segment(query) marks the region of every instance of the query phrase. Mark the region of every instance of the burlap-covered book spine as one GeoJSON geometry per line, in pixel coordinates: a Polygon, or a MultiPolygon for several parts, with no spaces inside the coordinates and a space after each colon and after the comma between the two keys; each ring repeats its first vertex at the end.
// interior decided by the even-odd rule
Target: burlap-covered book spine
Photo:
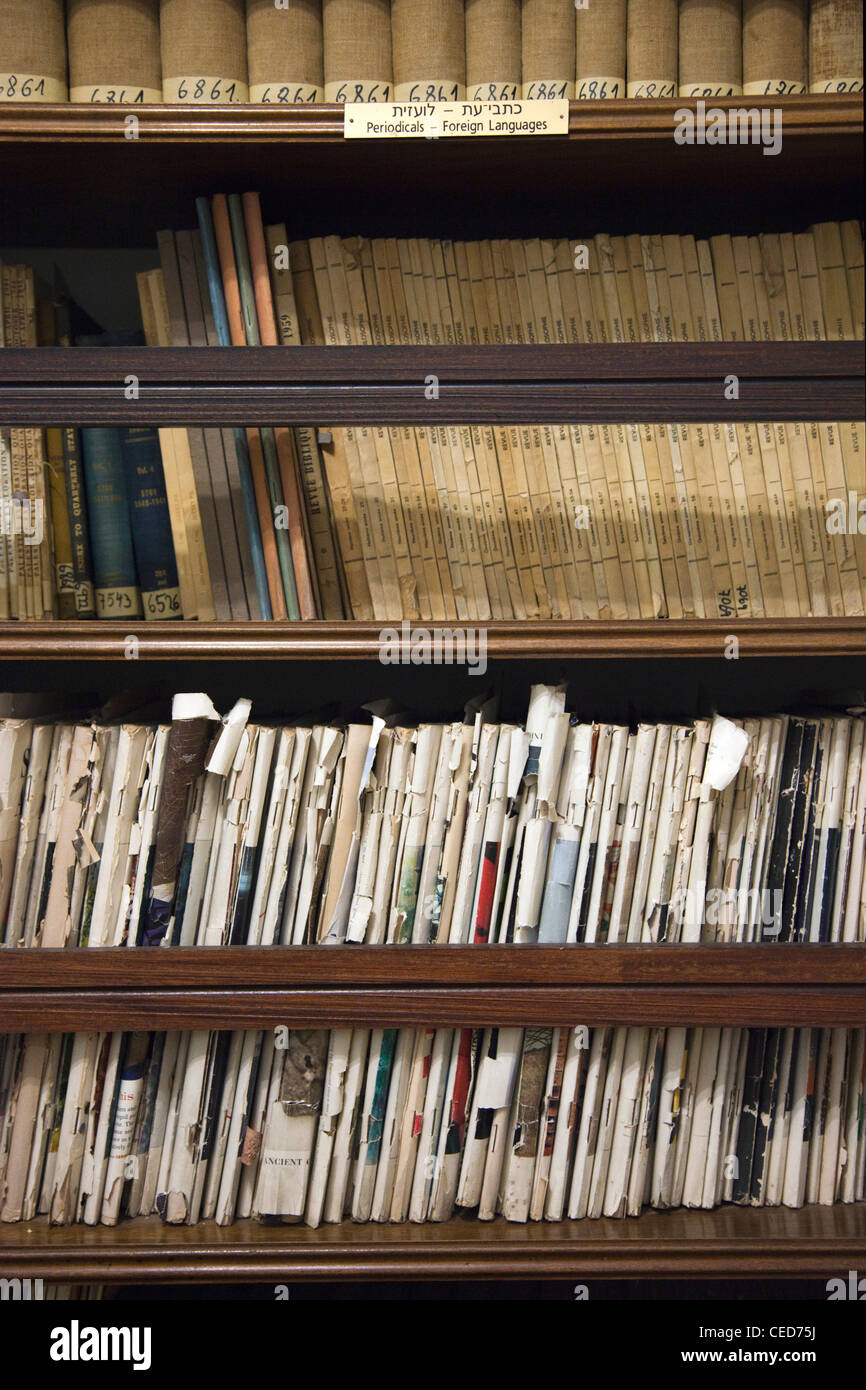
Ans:
{"type": "Polygon", "coordinates": [[[809,91],[814,94],[856,92],[863,92],[863,0],[811,0],[809,23],[809,91]]]}
{"type": "Polygon", "coordinates": [[[395,96],[396,101],[444,102],[458,100],[465,95],[465,28],[463,0],[392,0],[391,17],[395,96]]]}
{"type": "Polygon", "coordinates": [[[517,98],[521,92],[521,0],[466,0],[465,11],[466,77],[466,97],[473,100],[508,101],[517,98]]]}
{"type": "Polygon", "coordinates": [[[323,21],[325,100],[329,102],[355,102],[390,101],[394,99],[390,7],[389,0],[323,0],[323,21]]]}
{"type": "Polygon", "coordinates": [[[66,48],[63,0],[5,0],[3,7],[0,52],[0,102],[63,102],[68,100],[66,48]]]}
{"type": "Polygon", "coordinates": [[[576,65],[575,98],[580,99],[612,99],[626,97],[626,64],[627,0],[607,0],[601,7],[589,0],[584,7],[576,7],[576,65]]]}
{"type": "Polygon", "coordinates": [[[70,101],[89,103],[144,104],[162,101],[162,84],[159,27],[159,0],[67,0],[67,31],[70,101]]]}
{"type": "Polygon", "coordinates": [[[324,97],[324,72],[322,0],[286,0],[282,8],[277,8],[272,0],[246,0],[247,52],[251,101],[267,103],[297,103],[322,101],[324,97]]]}
{"type": "Polygon", "coordinates": [[[522,95],[524,99],[572,99],[574,95],[575,53],[574,0],[522,0],[522,95]]]}
{"type": "Polygon", "coordinates": [[[742,91],[742,27],[741,0],[681,0],[679,23],[679,97],[710,97],[739,95],[742,91]]]}
{"type": "Polygon", "coordinates": [[[677,94],[678,0],[629,0],[627,20],[627,97],[632,98],[655,99],[671,98],[677,94]]]}
{"type": "Polygon", "coordinates": [[[743,0],[743,92],[747,95],[800,95],[807,91],[807,22],[808,0],[743,0]]]}
{"type": "Polygon", "coordinates": [[[246,21],[244,0],[161,0],[160,16],[163,94],[166,102],[196,105],[234,104],[249,101],[246,47],[246,21]]]}

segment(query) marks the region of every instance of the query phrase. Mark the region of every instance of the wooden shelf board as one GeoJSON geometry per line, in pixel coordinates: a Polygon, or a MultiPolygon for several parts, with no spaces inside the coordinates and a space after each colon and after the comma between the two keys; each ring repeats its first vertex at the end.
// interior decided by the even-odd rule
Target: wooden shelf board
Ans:
{"type": "MultiPolygon", "coordinates": [[[[289,238],[330,233],[417,236],[507,236],[619,234],[644,230],[682,232],[684,214],[694,234],[791,229],[804,224],[803,188],[824,219],[857,217],[862,199],[863,105],[859,96],[772,98],[783,113],[783,149],[769,158],[758,145],[677,145],[673,137],[675,113],[691,102],[579,102],[572,105],[569,136],[471,139],[345,141],[341,106],[138,107],[139,139],[126,139],[128,108],[104,105],[0,105],[0,185],[16,189],[3,210],[0,246],[79,245],[150,246],[159,229],[195,225],[193,198],[202,191],[259,189],[267,217],[287,223],[289,238]]],[[[713,106],[754,106],[756,98],[713,101],[713,106]]]]}
{"type": "MultiPolygon", "coordinates": [[[[201,623],[189,622],[0,622],[0,661],[128,661],[128,638],[137,638],[137,661],[377,661],[381,657],[383,630],[400,632],[400,619],[386,623],[345,621],[201,623]]],[[[866,655],[866,620],[858,618],[727,620],[520,621],[500,620],[473,624],[486,632],[487,660],[604,659],[724,658],[726,643],[733,632],[739,640],[739,658],[820,657],[853,657],[866,655]]]]}
{"type": "Polygon", "coordinates": [[[863,413],[863,344],[856,342],[825,343],[517,345],[474,347],[408,347],[11,348],[0,354],[0,416],[8,425],[63,424],[95,425],[158,424],[389,424],[673,421],[858,419],[863,413]],[[742,386],[736,399],[727,399],[723,384],[731,373],[742,386]],[[436,398],[428,399],[423,384],[432,372],[439,384],[436,398]],[[135,399],[126,399],[124,385],[133,376],[138,384],[135,399]]]}
{"type": "Polygon", "coordinates": [[[848,1206],[758,1209],[725,1206],[713,1211],[647,1211],[638,1218],[521,1224],[456,1217],[447,1222],[412,1225],[343,1224],[312,1229],[302,1225],[269,1226],[241,1220],[226,1228],[207,1221],[193,1227],[163,1225],[156,1217],[124,1222],[115,1227],[48,1227],[45,1219],[0,1227],[0,1275],[74,1282],[163,1283],[364,1279],[494,1279],[751,1278],[769,1276],[803,1279],[835,1277],[866,1262],[866,1204],[848,1206]]]}
{"type": "Polygon", "coordinates": [[[866,1025],[866,985],[713,986],[709,985],[446,985],[374,986],[151,988],[6,989],[1,995],[0,1032],[205,1029],[209,1030],[311,1027],[652,1026],[826,1026],[853,1027],[866,1025]]]}
{"type": "MultiPolygon", "coordinates": [[[[77,103],[0,104],[0,140],[14,142],[121,142],[134,147],[138,141],[169,143],[256,141],[343,142],[344,107],[339,103],[264,104],[252,103],[194,108],[183,104],[155,104],[135,107],[77,103]],[[139,120],[138,140],[129,138],[126,118],[133,113],[139,120]]],[[[457,142],[442,140],[439,145],[458,143],[485,148],[502,143],[531,145],[609,140],[671,141],[677,111],[698,108],[695,99],[674,98],[648,101],[622,100],[571,101],[568,136],[525,139],[502,137],[476,138],[457,142]]],[[[784,140],[817,134],[843,135],[863,128],[863,96],[845,95],[757,98],[712,98],[705,106],[724,109],[760,106],[782,109],[784,140]]],[[[375,141],[390,146],[419,142],[375,141]]]]}
{"type": "Polygon", "coordinates": [[[866,986],[866,946],[857,943],[695,944],[654,944],[533,946],[393,945],[328,948],[313,946],[71,949],[0,950],[0,1001],[7,990],[140,989],[231,987],[241,990],[268,988],[314,989],[338,985],[402,987],[449,986],[499,986],[516,991],[520,986],[619,985],[642,986],[694,985],[727,986],[734,991],[768,985],[778,990],[823,985],[866,986]]]}

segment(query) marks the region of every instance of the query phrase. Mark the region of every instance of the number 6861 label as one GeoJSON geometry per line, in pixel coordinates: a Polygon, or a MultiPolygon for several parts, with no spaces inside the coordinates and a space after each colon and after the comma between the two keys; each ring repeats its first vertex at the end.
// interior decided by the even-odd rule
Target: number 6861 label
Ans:
{"type": "Polygon", "coordinates": [[[175,78],[163,78],[163,93],[165,102],[201,105],[244,103],[249,102],[249,89],[246,83],[236,78],[209,76],[187,76],[175,78]]]}

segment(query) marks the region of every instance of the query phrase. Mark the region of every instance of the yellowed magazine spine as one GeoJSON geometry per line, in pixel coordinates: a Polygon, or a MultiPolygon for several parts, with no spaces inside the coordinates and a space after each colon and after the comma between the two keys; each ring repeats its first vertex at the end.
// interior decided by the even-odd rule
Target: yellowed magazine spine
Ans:
{"type": "MultiPolygon", "coordinates": [[[[793,591],[789,590],[791,616],[807,616],[809,612],[809,589],[794,496],[793,468],[790,444],[791,427],[780,421],[769,427],[774,439],[777,472],[772,481],[774,489],[780,487],[781,495],[778,503],[773,503],[776,514],[776,544],[784,581],[787,563],[793,566],[793,591]]],[[[759,341],[774,342],[775,336],[760,241],[756,236],[749,239],[749,250],[756,303],[759,341]]]]}
{"type": "MultiPolygon", "coordinates": [[[[782,484],[782,471],[778,453],[778,444],[773,425],[765,420],[755,424],[755,432],[759,445],[761,465],[767,504],[767,519],[775,554],[781,592],[782,616],[790,616],[796,613],[797,602],[793,560],[785,513],[782,484]]],[[[737,274],[744,342],[759,342],[765,336],[761,326],[752,250],[749,238],[737,236],[733,238],[734,261],[737,274]]]]}
{"type": "MultiPolygon", "coordinates": [[[[660,556],[649,484],[650,472],[655,476],[658,472],[657,454],[651,428],[632,424],[626,426],[637,511],[637,519],[647,571],[648,589],[647,616],[653,618],[667,616],[660,556]]],[[[612,275],[612,295],[618,305],[621,340],[626,343],[636,343],[640,341],[637,309],[632,291],[628,250],[625,237],[609,238],[612,275]]]]}
{"type": "MultiPolygon", "coordinates": [[[[724,588],[716,581],[717,616],[739,618],[751,616],[748,578],[737,521],[733,486],[722,427],[718,420],[697,426],[698,440],[709,449],[709,462],[705,460],[698,482],[704,492],[708,525],[712,522],[716,532],[709,546],[710,557],[716,556],[719,574],[724,577],[724,588]]],[[[701,343],[710,341],[710,330],[697,244],[694,238],[688,235],[680,238],[680,243],[691,315],[691,330],[694,341],[701,343]]]]}
{"type": "MultiPolygon", "coordinates": [[[[745,449],[740,447],[740,426],[727,422],[719,426],[720,439],[725,451],[740,544],[746,573],[745,586],[735,594],[735,605],[739,617],[758,617],[764,615],[763,596],[743,465],[745,449]]],[[[707,340],[713,342],[724,341],[714,258],[709,242],[701,240],[696,246],[707,327],[707,340]]],[[[728,553],[735,555],[737,547],[731,546],[728,553]]],[[[732,562],[732,572],[736,568],[732,562]]]]}
{"type": "MultiPolygon", "coordinates": [[[[340,429],[331,432],[331,441],[323,446],[323,454],[341,549],[347,586],[352,601],[353,617],[370,619],[383,617],[383,595],[370,516],[364,489],[354,430],[340,429]]],[[[329,284],[325,251],[321,239],[311,239],[308,245],[308,267],[304,265],[300,243],[292,243],[290,252],[299,307],[304,288],[298,281],[298,275],[309,269],[321,316],[320,343],[334,345],[338,343],[333,302],[329,284]],[[296,256],[295,245],[301,253],[296,256]]]]}
{"type": "MultiPolygon", "coordinates": [[[[421,616],[441,620],[455,615],[442,522],[425,431],[408,427],[392,432],[392,437],[398,436],[398,458],[402,454],[402,466],[405,470],[404,518],[411,549],[419,564],[418,593],[421,616]]],[[[378,298],[382,340],[385,345],[396,346],[402,343],[386,239],[378,238],[362,246],[362,264],[378,298]]]]}
{"type": "MultiPolygon", "coordinates": [[[[414,566],[409,553],[407,533],[398,481],[398,467],[390,430],[377,426],[373,432],[374,445],[375,482],[381,496],[379,524],[383,534],[382,542],[386,558],[380,561],[381,568],[387,571],[395,615],[413,620],[419,617],[418,590],[414,566]]],[[[377,311],[377,299],[368,300],[361,262],[361,238],[342,239],[334,238],[333,254],[342,258],[356,343],[369,345],[375,341],[372,321],[377,311]]]]}
{"type": "MultiPolygon", "coordinates": [[[[837,427],[843,466],[839,479],[844,493],[844,517],[839,514],[835,520],[844,541],[840,572],[845,613],[849,616],[863,616],[864,600],[857,557],[858,550],[862,557],[863,543],[860,537],[860,505],[866,493],[866,464],[864,460],[863,422],[842,421],[837,427]]],[[[853,341],[855,335],[848,288],[848,281],[840,225],[833,222],[818,224],[811,228],[817,255],[823,307],[825,336],[831,340],[853,341]]]]}
{"type": "MultiPolygon", "coordinates": [[[[588,550],[591,563],[592,582],[587,581],[581,595],[586,617],[606,620],[612,616],[602,539],[607,513],[600,517],[595,504],[590,467],[590,455],[595,449],[595,426],[568,426],[561,447],[564,454],[569,448],[574,472],[574,494],[570,496],[573,523],[578,544],[577,555],[584,546],[588,550]]],[[[586,249],[584,244],[561,239],[555,245],[555,267],[559,300],[561,304],[563,341],[570,343],[582,341],[578,294],[575,279],[575,268],[578,259],[586,249]]],[[[568,466],[562,480],[566,489],[571,478],[568,466]]]]}
{"type": "MultiPolygon", "coordinates": [[[[465,490],[472,504],[469,508],[479,552],[475,575],[475,587],[479,597],[478,618],[503,618],[511,614],[504,594],[504,570],[491,510],[490,486],[483,460],[476,453],[472,431],[466,426],[450,426],[448,434],[456,476],[465,478],[465,490]]],[[[444,345],[449,341],[440,307],[441,280],[438,284],[430,242],[425,239],[411,239],[410,254],[417,284],[425,297],[429,340],[432,345],[444,345]]]]}
{"type": "MultiPolygon", "coordinates": [[[[802,482],[801,497],[808,488],[816,519],[816,536],[823,558],[823,594],[820,606],[815,608],[818,616],[842,613],[841,586],[833,541],[826,528],[826,509],[827,493],[820,425],[814,420],[803,425],[808,455],[808,471],[802,482]]],[[[791,336],[793,341],[804,342],[809,340],[806,310],[804,306],[798,261],[797,235],[790,233],[781,233],[780,240],[791,336]]]]}
{"type": "MultiPolygon", "coordinates": [[[[611,431],[615,449],[623,506],[623,517],[635,580],[638,606],[636,616],[657,617],[637,488],[642,466],[640,439],[635,425],[617,423],[611,431]]],[[[600,233],[593,241],[598,266],[600,298],[597,309],[603,317],[607,340],[618,343],[628,341],[634,325],[627,329],[624,322],[624,313],[618,290],[614,250],[609,236],[600,233]]]]}
{"type": "MultiPolygon", "coordinates": [[[[762,459],[759,428],[749,421],[737,426],[737,435],[749,507],[750,522],[760,578],[761,592],[764,611],[760,616],[779,617],[784,615],[784,601],[762,459]]],[[[746,341],[740,290],[740,276],[748,273],[740,258],[739,264],[733,240],[729,235],[713,237],[711,241],[724,341],[746,341]]]]}
{"type": "MultiPolygon", "coordinates": [[[[827,612],[826,582],[823,538],[824,518],[817,513],[808,442],[808,428],[803,422],[793,421],[786,426],[790,465],[791,499],[789,505],[789,527],[799,546],[805,572],[808,601],[802,611],[807,616],[824,616],[827,612]]],[[[782,235],[766,234],[759,238],[771,334],[775,341],[793,341],[793,329],[785,271],[785,251],[782,235]]]]}
{"type": "MultiPolygon", "coordinates": [[[[512,426],[507,429],[508,449],[514,487],[525,510],[525,532],[532,547],[535,612],[540,616],[555,616],[560,609],[564,584],[561,578],[557,580],[546,513],[547,491],[543,483],[538,431],[524,426],[512,426]]],[[[518,277],[526,274],[522,242],[513,239],[504,245],[504,277],[498,286],[486,277],[479,251],[477,258],[471,243],[463,248],[462,262],[458,253],[458,264],[471,296],[478,339],[481,343],[518,342],[524,339],[518,328],[519,312],[518,277]]]]}

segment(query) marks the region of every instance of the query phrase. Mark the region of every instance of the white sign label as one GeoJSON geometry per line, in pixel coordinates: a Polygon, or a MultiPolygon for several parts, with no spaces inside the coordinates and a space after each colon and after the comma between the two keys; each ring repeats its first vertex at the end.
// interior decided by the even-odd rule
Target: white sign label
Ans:
{"type": "Polygon", "coordinates": [[[461,100],[442,103],[407,102],[401,103],[346,103],[344,115],[344,137],[349,138],[425,138],[429,139],[474,136],[554,135],[568,133],[569,101],[523,100],[488,102],[461,100]]]}

